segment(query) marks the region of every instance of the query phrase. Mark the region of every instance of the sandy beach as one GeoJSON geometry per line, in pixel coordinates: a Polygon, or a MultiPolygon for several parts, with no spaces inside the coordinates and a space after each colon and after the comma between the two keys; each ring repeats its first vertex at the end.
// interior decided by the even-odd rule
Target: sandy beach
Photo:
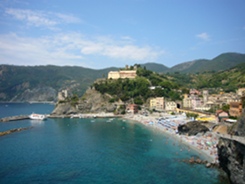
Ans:
{"type": "Polygon", "coordinates": [[[125,115],[124,118],[131,120],[136,121],[150,128],[155,129],[162,132],[168,135],[172,137],[170,138],[176,139],[185,145],[186,145],[186,149],[192,149],[196,151],[205,157],[206,161],[210,163],[218,163],[217,149],[216,146],[218,142],[218,138],[216,134],[211,132],[207,132],[206,134],[202,135],[191,136],[181,135],[177,134],[175,128],[177,127],[167,127],[162,124],[159,123],[159,118],[166,118],[168,122],[172,122],[177,125],[180,124],[187,123],[185,122],[191,121],[185,117],[181,115],[177,115],[173,116],[168,114],[161,114],[155,113],[157,114],[152,114],[148,116],[141,115],[139,114],[129,115],[125,115]]]}

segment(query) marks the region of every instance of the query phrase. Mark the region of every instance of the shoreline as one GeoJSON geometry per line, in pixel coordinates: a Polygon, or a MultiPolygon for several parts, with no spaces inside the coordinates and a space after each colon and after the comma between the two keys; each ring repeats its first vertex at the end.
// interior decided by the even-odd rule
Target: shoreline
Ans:
{"type": "MultiPolygon", "coordinates": [[[[140,115],[136,114],[138,115],[125,115],[123,118],[128,120],[137,122],[142,124],[149,128],[159,131],[164,134],[168,136],[170,136],[184,145],[187,146],[187,149],[190,149],[196,152],[201,155],[202,155],[205,160],[206,161],[213,164],[218,164],[217,150],[216,145],[218,138],[211,132],[207,132],[209,133],[202,135],[204,136],[189,136],[177,134],[176,133],[173,129],[169,130],[171,129],[164,127],[156,122],[156,120],[157,116],[148,116],[148,117],[140,115]],[[205,147],[200,146],[200,142],[204,142],[210,139],[208,138],[211,138],[206,136],[212,136],[213,140],[212,141],[216,140],[216,142],[213,146],[208,149],[205,147]],[[153,124],[149,124],[149,122],[154,122],[153,124]]],[[[165,116],[171,116],[169,115],[165,114],[167,115],[165,116]]]]}

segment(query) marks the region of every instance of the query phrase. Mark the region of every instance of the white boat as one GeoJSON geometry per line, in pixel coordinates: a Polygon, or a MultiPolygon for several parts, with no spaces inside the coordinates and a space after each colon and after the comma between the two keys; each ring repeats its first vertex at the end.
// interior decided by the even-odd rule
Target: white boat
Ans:
{"type": "Polygon", "coordinates": [[[47,117],[46,116],[42,114],[38,114],[32,113],[33,114],[29,115],[29,118],[33,120],[43,120],[47,117]]]}

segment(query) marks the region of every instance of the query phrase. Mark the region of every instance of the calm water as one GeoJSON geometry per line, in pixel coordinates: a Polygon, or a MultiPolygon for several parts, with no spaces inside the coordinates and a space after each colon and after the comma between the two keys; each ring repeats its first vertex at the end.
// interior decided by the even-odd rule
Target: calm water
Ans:
{"type": "MultiPolygon", "coordinates": [[[[185,146],[174,140],[170,139],[159,132],[147,128],[141,124],[125,121],[121,119],[115,119],[111,122],[107,122],[108,119],[66,119],[48,119],[42,122],[27,120],[4,123],[0,123],[0,131],[22,127],[34,127],[31,129],[0,137],[0,183],[97,183],[101,184],[106,183],[157,183],[166,184],[171,183],[176,184],[181,183],[221,183],[219,180],[219,172],[214,169],[208,169],[201,165],[191,165],[181,162],[180,160],[199,155],[195,152],[189,152],[185,146]]],[[[0,104],[0,117],[8,115],[36,113],[48,113],[52,111],[55,106],[48,104],[0,104]]]]}

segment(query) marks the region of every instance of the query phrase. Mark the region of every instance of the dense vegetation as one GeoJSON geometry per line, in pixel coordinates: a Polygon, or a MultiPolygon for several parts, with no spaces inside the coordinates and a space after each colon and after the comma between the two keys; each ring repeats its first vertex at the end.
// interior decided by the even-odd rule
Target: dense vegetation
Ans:
{"type": "Polygon", "coordinates": [[[234,92],[239,88],[245,87],[245,63],[236,66],[228,70],[217,72],[205,72],[197,74],[185,74],[176,72],[172,74],[169,74],[169,76],[172,76],[173,80],[180,85],[184,86],[187,88],[206,89],[210,89],[210,91],[214,90],[214,92],[217,92],[217,90],[221,90],[225,92],[234,92]]]}
{"type": "Polygon", "coordinates": [[[99,82],[94,83],[95,89],[102,93],[107,93],[113,96],[116,101],[120,99],[123,101],[133,100],[132,101],[137,104],[143,104],[148,98],[152,97],[156,97],[163,96],[170,100],[181,100],[181,96],[177,89],[179,89],[179,85],[167,78],[167,76],[161,75],[146,69],[138,66],[137,73],[137,77],[134,79],[122,79],[120,78],[116,80],[111,79],[107,79],[99,82]],[[154,86],[155,89],[149,88],[154,86]]]}
{"type": "Polygon", "coordinates": [[[57,92],[62,89],[69,89],[70,92],[81,96],[86,90],[95,80],[99,78],[106,77],[108,72],[111,70],[114,70],[114,68],[109,68],[101,70],[94,70],[86,68],[80,67],[71,67],[67,66],[63,67],[49,65],[47,66],[20,66],[4,65],[0,65],[0,101],[9,101],[17,95],[22,93],[27,90],[37,89],[43,87],[50,87],[57,92]]]}
{"type": "Polygon", "coordinates": [[[148,98],[153,97],[158,97],[162,96],[169,100],[181,100],[182,94],[188,93],[190,88],[203,89],[209,89],[211,93],[218,93],[220,89],[225,92],[235,92],[238,87],[245,87],[245,64],[241,64],[227,71],[217,72],[206,72],[199,74],[185,74],[176,72],[172,74],[159,74],[146,69],[147,68],[138,66],[137,73],[137,77],[134,79],[116,79],[118,80],[107,79],[94,84],[95,89],[103,93],[107,93],[115,97],[111,100],[114,101],[120,99],[123,101],[133,100],[132,101],[137,104],[143,104],[148,98]],[[155,89],[149,89],[154,85],[155,89]]]}

